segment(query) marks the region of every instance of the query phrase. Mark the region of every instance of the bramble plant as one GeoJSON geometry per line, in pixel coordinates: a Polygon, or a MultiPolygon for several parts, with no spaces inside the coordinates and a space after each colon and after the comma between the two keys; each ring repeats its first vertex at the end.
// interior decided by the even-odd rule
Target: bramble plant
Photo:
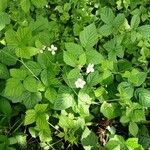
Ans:
{"type": "Polygon", "coordinates": [[[20,150],[24,149],[31,150],[64,150],[74,150],[78,149],[89,150],[142,150],[150,149],[149,117],[150,99],[150,71],[149,67],[150,55],[150,0],[103,0],[99,1],[95,0],[0,0],[0,94],[0,150],[20,150]]]}

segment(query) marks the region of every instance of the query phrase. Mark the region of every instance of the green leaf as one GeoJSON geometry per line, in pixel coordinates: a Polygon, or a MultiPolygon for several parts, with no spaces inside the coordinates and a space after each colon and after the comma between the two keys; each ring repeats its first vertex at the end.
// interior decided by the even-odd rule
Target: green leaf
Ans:
{"type": "Polygon", "coordinates": [[[33,47],[25,47],[23,48],[17,48],[16,51],[16,55],[19,57],[29,59],[33,56],[37,54],[39,53],[37,52],[39,52],[37,48],[33,47]]]}
{"type": "Polygon", "coordinates": [[[67,78],[70,79],[77,79],[78,78],[80,73],[80,69],[79,68],[75,68],[73,69],[67,74],[67,78]]]}
{"type": "Polygon", "coordinates": [[[76,54],[74,55],[78,55],[78,56],[84,52],[82,46],[78,45],[80,44],[73,43],[69,42],[71,43],[65,43],[65,46],[66,50],[70,52],[76,54]]]}
{"type": "Polygon", "coordinates": [[[116,117],[120,116],[120,106],[116,103],[111,103],[103,102],[103,104],[101,106],[100,110],[103,115],[109,119],[112,119],[116,117]]]}
{"type": "Polygon", "coordinates": [[[150,91],[147,89],[139,88],[141,89],[137,89],[135,93],[136,93],[137,98],[139,99],[139,103],[143,106],[146,107],[150,107],[150,91]]]}
{"type": "Polygon", "coordinates": [[[4,96],[12,98],[14,98],[13,101],[14,102],[21,101],[16,99],[21,96],[25,90],[20,80],[13,78],[11,78],[7,80],[6,85],[4,92],[4,96]]]}
{"type": "Polygon", "coordinates": [[[34,123],[36,119],[36,114],[35,110],[31,109],[32,110],[27,110],[26,113],[25,118],[24,125],[28,125],[34,123]]]}
{"type": "Polygon", "coordinates": [[[6,65],[0,63],[0,79],[8,79],[9,77],[9,72],[6,66],[6,65]]]}
{"type": "Polygon", "coordinates": [[[8,14],[3,12],[0,12],[0,31],[5,28],[5,25],[10,23],[10,19],[8,14]]]}
{"type": "Polygon", "coordinates": [[[86,127],[83,133],[81,138],[81,142],[83,146],[83,147],[90,146],[91,148],[97,145],[98,141],[98,139],[96,135],[95,136],[94,132],[91,131],[86,127]]]}
{"type": "Polygon", "coordinates": [[[120,94],[119,94],[121,98],[125,99],[123,98],[128,99],[129,99],[133,97],[133,94],[134,90],[132,86],[127,82],[121,82],[118,86],[118,90],[120,94]]]}
{"type": "Polygon", "coordinates": [[[133,122],[130,122],[129,126],[129,130],[130,134],[133,134],[131,135],[136,136],[137,134],[139,129],[138,128],[137,124],[133,122]]]}
{"type": "Polygon", "coordinates": [[[127,138],[126,144],[130,150],[131,147],[131,149],[135,149],[136,150],[136,149],[140,150],[144,150],[142,146],[138,143],[138,138],[129,138],[128,140],[127,138]]]}
{"type": "Polygon", "coordinates": [[[92,102],[92,98],[87,94],[83,92],[80,91],[78,95],[78,107],[80,116],[81,116],[85,117],[90,115],[89,110],[90,106],[92,102]]]}
{"type": "Polygon", "coordinates": [[[24,70],[18,69],[10,69],[10,76],[12,76],[12,77],[17,79],[20,80],[24,80],[26,78],[27,74],[28,73],[24,70]]]}
{"type": "Polygon", "coordinates": [[[72,106],[73,106],[74,102],[74,99],[72,95],[68,93],[61,93],[63,94],[59,94],[54,104],[54,109],[57,110],[64,110],[72,106]]]}
{"type": "Polygon", "coordinates": [[[48,106],[48,104],[37,104],[35,107],[35,111],[38,112],[45,112],[48,106]]]}
{"type": "Polygon", "coordinates": [[[79,35],[81,44],[85,49],[90,49],[91,48],[97,43],[98,39],[98,35],[96,27],[94,23],[90,24],[89,26],[85,27],[83,31],[80,32],[80,37],[79,35]]]}
{"type": "Polygon", "coordinates": [[[95,50],[90,50],[86,52],[87,63],[89,64],[89,63],[97,65],[95,64],[99,64],[103,62],[104,61],[104,57],[98,52],[95,50]]]}
{"type": "Polygon", "coordinates": [[[7,8],[8,4],[8,0],[3,0],[1,1],[0,2],[0,12],[5,10],[7,8]]]}
{"type": "Polygon", "coordinates": [[[1,112],[8,116],[11,115],[12,111],[12,108],[9,101],[6,99],[2,97],[0,99],[0,112],[1,112]]]}
{"type": "Polygon", "coordinates": [[[101,36],[109,36],[112,32],[112,28],[113,30],[112,26],[108,25],[104,25],[100,27],[98,31],[101,36]]]}
{"type": "Polygon", "coordinates": [[[27,90],[31,92],[37,92],[38,91],[38,87],[37,86],[38,82],[34,77],[30,76],[26,77],[26,78],[23,82],[23,84],[26,90],[27,90]]]}
{"type": "Polygon", "coordinates": [[[32,43],[33,41],[32,33],[30,28],[28,27],[19,27],[16,33],[15,31],[11,29],[7,30],[7,33],[6,31],[5,35],[7,46],[10,48],[14,48],[19,50],[16,50],[18,55],[19,55],[20,58],[20,55],[25,55],[27,58],[27,56],[29,57],[31,55],[29,50],[30,48],[33,49],[31,48],[36,49],[30,45],[34,44],[32,43]],[[26,52],[27,50],[28,52],[28,53],[26,52]],[[22,51],[20,50],[23,49],[22,51]]]}
{"type": "Polygon", "coordinates": [[[47,4],[47,0],[38,0],[34,1],[36,0],[31,0],[32,4],[36,6],[37,8],[41,8],[47,4]]]}
{"type": "Polygon", "coordinates": [[[48,99],[53,105],[57,97],[57,93],[55,89],[53,88],[48,88],[45,93],[44,95],[46,99],[48,99]]]}
{"type": "Polygon", "coordinates": [[[124,14],[118,14],[116,18],[115,16],[115,20],[114,18],[112,25],[113,23],[113,27],[117,30],[118,30],[120,26],[124,24],[125,20],[125,18],[124,14]]]}
{"type": "Polygon", "coordinates": [[[15,53],[13,49],[10,49],[6,47],[4,49],[0,50],[0,62],[1,62],[6,65],[10,66],[16,64],[17,60],[17,56],[16,58],[15,53]]]}
{"type": "Polygon", "coordinates": [[[37,114],[36,117],[36,125],[39,131],[40,130],[47,130],[48,133],[49,131],[49,125],[47,120],[46,115],[45,113],[40,113],[42,114],[37,114]]]}
{"type": "Polygon", "coordinates": [[[99,82],[100,76],[98,71],[93,71],[95,72],[90,73],[87,78],[87,84],[90,86],[94,86],[98,84],[99,82]]]}
{"type": "Polygon", "coordinates": [[[77,61],[74,55],[71,53],[67,51],[64,51],[63,54],[63,59],[66,64],[71,66],[74,67],[76,66],[77,62],[77,61]]]}
{"type": "Polygon", "coordinates": [[[27,67],[27,68],[23,65],[22,68],[27,71],[28,75],[31,75],[31,70],[33,74],[37,76],[41,73],[42,69],[41,67],[40,64],[34,61],[32,61],[30,60],[30,61],[24,62],[27,67]],[[27,69],[27,68],[29,68],[27,69]],[[30,70],[30,71],[29,70],[30,70]]]}
{"type": "Polygon", "coordinates": [[[101,9],[101,13],[100,13],[102,21],[106,23],[107,24],[111,24],[113,21],[115,17],[114,13],[113,13],[112,9],[108,8],[109,7],[105,7],[101,9]]]}
{"type": "Polygon", "coordinates": [[[127,71],[123,74],[123,78],[124,77],[128,78],[128,82],[132,83],[134,86],[140,86],[142,84],[144,84],[142,83],[146,80],[147,74],[147,72],[141,72],[136,69],[133,69],[131,72],[127,71]]]}
{"type": "Polygon", "coordinates": [[[23,93],[23,95],[19,98],[21,99],[23,104],[25,105],[27,109],[32,108],[39,102],[42,100],[42,96],[40,92],[32,93],[27,91],[23,93]]]}
{"type": "Polygon", "coordinates": [[[150,25],[143,25],[139,27],[138,28],[138,32],[145,38],[149,38],[150,36],[150,25]]]}
{"type": "Polygon", "coordinates": [[[139,14],[136,14],[132,17],[131,22],[131,28],[133,29],[138,27],[140,23],[140,18],[139,14]]]}
{"type": "Polygon", "coordinates": [[[30,8],[30,1],[28,0],[21,0],[20,4],[21,6],[21,7],[25,13],[29,12],[30,8]]]}

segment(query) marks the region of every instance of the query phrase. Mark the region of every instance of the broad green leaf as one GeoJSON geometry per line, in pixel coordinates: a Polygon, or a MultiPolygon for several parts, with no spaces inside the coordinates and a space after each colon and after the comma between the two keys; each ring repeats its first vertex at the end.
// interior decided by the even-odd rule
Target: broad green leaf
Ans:
{"type": "Polygon", "coordinates": [[[8,0],[1,0],[0,3],[0,12],[5,10],[7,8],[8,4],[8,0]]]}
{"type": "Polygon", "coordinates": [[[0,50],[0,62],[6,65],[10,66],[16,64],[17,60],[17,58],[13,49],[10,49],[6,47],[4,49],[0,50]]]}
{"type": "Polygon", "coordinates": [[[132,122],[129,124],[129,130],[130,134],[133,134],[131,135],[136,136],[138,132],[139,129],[136,123],[132,122]]]}
{"type": "Polygon", "coordinates": [[[77,79],[78,78],[80,73],[80,69],[79,68],[75,68],[73,69],[67,74],[67,78],[70,79],[77,79]]]}
{"type": "Polygon", "coordinates": [[[20,80],[24,80],[26,78],[27,74],[28,73],[24,70],[20,69],[10,69],[10,76],[12,76],[12,77],[17,79],[20,80]]]}
{"type": "Polygon", "coordinates": [[[12,108],[9,101],[6,99],[2,97],[0,99],[0,112],[3,113],[8,116],[11,115],[12,111],[12,108]]]}
{"type": "Polygon", "coordinates": [[[42,129],[39,133],[39,137],[41,142],[49,142],[53,139],[51,137],[50,130],[49,129],[42,129]]]}
{"type": "Polygon", "coordinates": [[[100,110],[101,112],[106,118],[111,119],[115,118],[116,117],[120,116],[120,106],[116,103],[111,103],[103,102],[103,104],[101,106],[100,110]]]}
{"type": "Polygon", "coordinates": [[[150,107],[150,91],[147,89],[141,88],[136,90],[136,95],[138,99],[140,104],[145,107],[150,107]]]}
{"type": "Polygon", "coordinates": [[[87,54],[83,53],[79,56],[78,65],[78,66],[82,66],[86,64],[86,55],[87,54]]]}
{"type": "Polygon", "coordinates": [[[17,48],[16,51],[16,55],[19,57],[29,59],[33,56],[37,54],[38,54],[38,49],[34,47],[25,47],[23,48],[17,48]]]}
{"type": "Polygon", "coordinates": [[[150,25],[143,25],[139,27],[138,28],[138,32],[145,38],[149,38],[150,36],[150,25]]]}
{"type": "Polygon", "coordinates": [[[0,31],[6,27],[4,26],[10,23],[10,19],[8,14],[3,12],[0,12],[0,31]]]}
{"type": "Polygon", "coordinates": [[[90,115],[89,110],[90,106],[92,102],[92,98],[87,94],[83,92],[80,91],[78,95],[78,107],[80,116],[81,116],[85,117],[90,115]]]}
{"type": "Polygon", "coordinates": [[[118,89],[120,97],[124,99],[129,99],[133,97],[134,88],[127,82],[122,82],[118,85],[118,89]]]}
{"type": "Polygon", "coordinates": [[[125,20],[125,18],[124,14],[118,14],[113,21],[113,23],[112,23],[114,28],[117,30],[118,30],[120,26],[124,24],[125,20]]]}
{"type": "Polygon", "coordinates": [[[45,92],[44,97],[45,95],[45,98],[49,100],[49,103],[50,101],[53,105],[57,97],[57,93],[55,89],[53,88],[48,88],[45,92]]]}
{"type": "Polygon", "coordinates": [[[49,131],[49,125],[47,120],[46,115],[45,113],[38,113],[40,114],[36,114],[36,125],[39,131],[40,130],[47,130],[48,133],[49,131]]]}
{"type": "Polygon", "coordinates": [[[27,71],[28,75],[32,75],[31,72],[35,75],[38,76],[42,70],[42,69],[39,63],[38,63],[34,61],[26,61],[28,62],[24,62],[26,66],[26,68],[24,65],[21,67],[27,71]],[[28,68],[28,69],[27,70],[27,68],[28,68]],[[29,70],[30,70],[30,71],[29,72],[29,70]]]}
{"type": "Polygon", "coordinates": [[[80,44],[73,43],[69,42],[71,43],[65,43],[65,47],[67,51],[74,53],[74,54],[79,56],[81,54],[84,52],[82,46],[78,45],[80,44]]]}
{"type": "Polygon", "coordinates": [[[74,102],[74,98],[71,94],[67,93],[63,93],[58,95],[56,100],[54,104],[54,109],[57,110],[64,110],[68,108],[73,106],[74,102]]]}
{"type": "Polygon", "coordinates": [[[41,8],[47,4],[47,0],[38,0],[34,1],[36,0],[31,0],[32,4],[36,6],[37,8],[41,8]]]}
{"type": "Polygon", "coordinates": [[[24,125],[28,125],[34,123],[36,119],[36,114],[35,110],[31,109],[32,110],[27,110],[26,113],[25,118],[24,125]]]}
{"type": "Polygon", "coordinates": [[[130,138],[126,140],[126,144],[130,150],[131,149],[137,150],[136,149],[140,150],[144,150],[142,146],[142,145],[139,144],[138,138],[130,138]]]}
{"type": "Polygon", "coordinates": [[[15,100],[19,101],[16,99],[21,96],[25,90],[24,86],[23,85],[20,80],[13,78],[9,78],[6,83],[6,86],[4,92],[4,96],[8,97],[12,98],[10,97],[14,98],[13,102],[17,102],[15,100]]]}
{"type": "Polygon", "coordinates": [[[23,84],[26,90],[30,91],[31,92],[37,92],[38,90],[38,85],[37,87],[38,82],[34,77],[30,76],[26,77],[26,78],[23,82],[23,84]]]}
{"type": "Polygon", "coordinates": [[[114,13],[113,13],[112,9],[108,8],[109,7],[105,7],[103,8],[102,8],[100,13],[102,21],[107,24],[111,24],[113,21],[115,17],[114,13]]]}
{"type": "Polygon", "coordinates": [[[77,62],[77,60],[73,54],[67,51],[64,51],[63,54],[63,59],[66,64],[71,66],[74,67],[76,66],[77,62]]]}
{"type": "Polygon", "coordinates": [[[136,122],[144,121],[145,119],[145,113],[144,109],[135,109],[130,117],[131,117],[131,121],[136,122]]]}
{"type": "Polygon", "coordinates": [[[37,104],[35,107],[36,114],[38,112],[43,112],[41,113],[45,112],[48,106],[48,104],[37,104]]]}
{"type": "Polygon", "coordinates": [[[101,75],[100,73],[99,82],[104,85],[109,85],[113,83],[114,77],[111,71],[107,70],[105,70],[101,75]]]}
{"type": "Polygon", "coordinates": [[[95,71],[91,73],[87,76],[87,84],[90,86],[94,86],[98,84],[99,82],[100,76],[98,71],[95,71]]]}
{"type": "Polygon", "coordinates": [[[25,92],[24,92],[20,98],[21,99],[23,104],[25,105],[27,109],[32,108],[39,102],[42,100],[42,96],[40,92],[32,93],[27,91],[25,92]]]}
{"type": "Polygon", "coordinates": [[[91,148],[97,145],[98,141],[98,139],[94,132],[91,131],[86,127],[83,133],[82,132],[81,142],[83,146],[83,147],[90,146],[91,146],[91,148]]]}
{"type": "Polygon", "coordinates": [[[127,71],[123,74],[123,78],[124,77],[128,78],[128,82],[129,82],[135,86],[140,86],[142,84],[144,84],[142,83],[146,80],[147,74],[147,72],[141,72],[136,69],[133,69],[131,72],[127,71]]]}
{"type": "Polygon", "coordinates": [[[100,53],[93,49],[93,50],[86,51],[87,64],[91,63],[92,64],[96,64],[94,65],[102,63],[104,60],[104,58],[100,53]]]}
{"type": "Polygon", "coordinates": [[[21,0],[20,4],[21,6],[21,7],[25,13],[29,12],[30,8],[30,0],[21,0]]]}
{"type": "Polygon", "coordinates": [[[0,64],[0,79],[8,79],[9,77],[9,72],[6,66],[7,65],[5,65],[1,63],[0,64]]]}
{"type": "Polygon", "coordinates": [[[89,26],[85,27],[83,31],[80,32],[80,37],[79,35],[81,44],[86,50],[89,50],[91,48],[97,43],[98,39],[98,35],[96,27],[94,23],[90,24],[89,26]]]}
{"type": "Polygon", "coordinates": [[[98,30],[98,31],[101,37],[102,36],[109,36],[112,32],[112,26],[108,25],[105,25],[101,26],[98,30]]]}
{"type": "Polygon", "coordinates": [[[139,14],[137,14],[133,16],[131,20],[131,28],[134,29],[135,29],[139,26],[140,22],[140,18],[139,14]]]}

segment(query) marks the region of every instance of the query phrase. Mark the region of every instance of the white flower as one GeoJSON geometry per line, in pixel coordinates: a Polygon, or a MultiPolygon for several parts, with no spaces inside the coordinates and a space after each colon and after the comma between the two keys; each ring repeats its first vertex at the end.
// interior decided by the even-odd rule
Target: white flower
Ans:
{"type": "Polygon", "coordinates": [[[39,50],[40,53],[43,53],[43,50],[39,50]]]}
{"type": "Polygon", "coordinates": [[[49,51],[53,54],[51,55],[55,55],[56,51],[57,51],[57,47],[56,47],[53,45],[50,46],[52,47],[48,47],[48,51],[49,51]]]}
{"type": "Polygon", "coordinates": [[[42,47],[42,50],[45,50],[46,48],[46,46],[44,44],[42,47]]]}
{"type": "Polygon", "coordinates": [[[87,74],[91,72],[94,72],[94,64],[89,64],[86,70],[86,72],[87,74]]]}
{"type": "Polygon", "coordinates": [[[78,88],[83,88],[86,83],[85,81],[80,78],[79,77],[75,83],[77,89],[78,88]]]}

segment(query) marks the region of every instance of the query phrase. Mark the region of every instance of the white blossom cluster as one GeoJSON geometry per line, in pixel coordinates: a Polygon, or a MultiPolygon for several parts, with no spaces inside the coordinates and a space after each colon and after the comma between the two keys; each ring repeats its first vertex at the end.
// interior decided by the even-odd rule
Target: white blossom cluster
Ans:
{"type": "Polygon", "coordinates": [[[52,55],[55,55],[57,50],[57,47],[52,44],[50,47],[43,46],[41,50],[40,49],[40,53],[43,53],[46,49],[52,53],[52,55]]]}
{"type": "MultiPolygon", "coordinates": [[[[79,78],[75,81],[75,84],[76,88],[83,88],[86,83],[83,79],[79,78]]],[[[94,64],[88,64],[87,68],[86,69],[86,73],[88,74],[92,72],[94,72],[94,64]]]]}

